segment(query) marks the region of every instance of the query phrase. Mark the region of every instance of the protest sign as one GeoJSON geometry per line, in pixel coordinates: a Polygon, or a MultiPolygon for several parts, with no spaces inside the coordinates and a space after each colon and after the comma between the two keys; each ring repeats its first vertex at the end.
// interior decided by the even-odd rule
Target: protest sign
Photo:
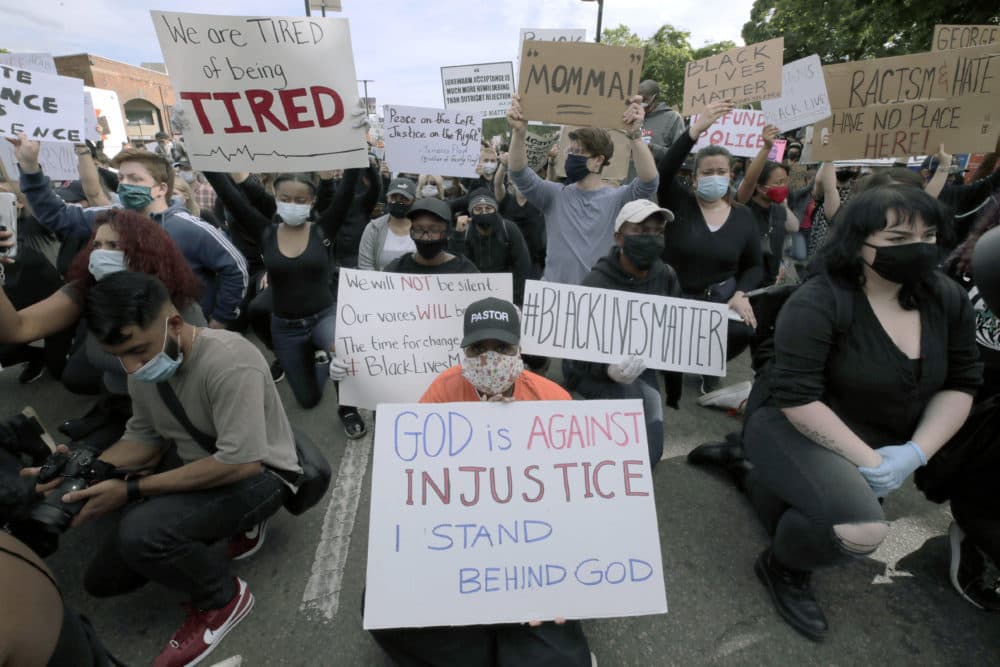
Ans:
{"type": "MultiPolygon", "coordinates": [[[[631,158],[631,142],[621,130],[610,130],[610,135],[614,149],[610,164],[600,173],[603,180],[620,182],[627,178],[628,170],[631,158]]],[[[555,160],[556,165],[556,177],[565,178],[565,161],[571,140],[569,136],[578,127],[574,126],[564,126],[558,142],[558,154],[555,160]]]]}
{"type": "Polygon", "coordinates": [[[700,113],[710,104],[716,101],[730,99],[737,105],[777,98],[782,94],[783,37],[733,49],[698,60],[688,62],[685,67],[684,95],[682,106],[684,115],[692,115],[700,113]]]}
{"type": "Polygon", "coordinates": [[[0,53],[0,65],[6,65],[32,71],[50,74],[57,75],[57,70],[51,54],[45,53],[0,53]]]}
{"type": "Polygon", "coordinates": [[[478,163],[482,133],[481,119],[472,112],[418,107],[386,105],[384,113],[384,135],[386,156],[394,171],[460,177],[479,177],[475,170],[478,163]]]}
{"type": "Polygon", "coordinates": [[[519,35],[518,52],[520,52],[524,42],[529,40],[534,41],[573,42],[583,42],[586,38],[586,29],[544,29],[522,28],[519,35]]]}
{"type": "Polygon", "coordinates": [[[768,123],[775,125],[780,131],[784,132],[815,123],[830,117],[831,110],[821,63],[818,55],[813,55],[784,65],[782,69],[782,92],[779,98],[761,101],[761,106],[768,123]]]}
{"type": "Polygon", "coordinates": [[[935,26],[931,47],[931,51],[941,51],[990,45],[1000,42],[1000,26],[988,24],[984,25],[946,25],[940,24],[935,26]]]}
{"type": "Polygon", "coordinates": [[[23,131],[30,139],[74,143],[82,143],[84,139],[84,97],[82,80],[23,69],[15,66],[0,65],[0,136],[12,137],[23,131]]]}
{"type": "Polygon", "coordinates": [[[181,129],[193,168],[208,171],[309,171],[368,166],[364,128],[356,128],[355,113],[364,112],[358,91],[347,19],[222,16],[152,11],[152,17],[161,48],[186,126],[181,129]]]}
{"type": "Polygon", "coordinates": [[[118,96],[115,91],[84,86],[84,90],[91,98],[93,105],[93,112],[96,117],[99,139],[104,142],[103,152],[109,157],[114,157],[120,150],[123,142],[128,142],[128,138],[121,107],[118,96]]]}
{"type": "Polygon", "coordinates": [[[471,111],[485,118],[503,118],[510,106],[514,89],[513,66],[510,61],[459,66],[441,67],[441,75],[445,106],[448,110],[462,110],[471,111]]]}
{"type": "MultiPolygon", "coordinates": [[[[79,178],[78,160],[72,143],[44,141],[40,143],[39,162],[44,174],[54,181],[74,180],[79,178]]],[[[8,177],[15,180],[19,177],[14,147],[7,141],[0,139],[0,160],[8,177]]]]}
{"type": "Polygon", "coordinates": [[[642,404],[640,400],[615,401],[517,401],[506,404],[477,402],[380,406],[376,419],[364,620],[365,629],[511,623],[557,618],[601,618],[663,613],[667,611],[660,545],[642,404]]]}
{"type": "Polygon", "coordinates": [[[559,142],[561,126],[552,125],[529,125],[525,138],[526,155],[529,168],[537,171],[547,163],[549,150],[559,142]]]}
{"type": "Polygon", "coordinates": [[[648,368],[718,376],[725,376],[729,309],[725,304],[529,280],[526,284],[522,313],[522,351],[526,354],[603,363],[619,363],[626,357],[636,355],[645,359],[648,368]]]}
{"type": "Polygon", "coordinates": [[[526,119],[563,124],[568,123],[588,127],[623,128],[623,114],[631,96],[637,93],[643,62],[643,52],[641,48],[603,45],[583,42],[549,42],[528,40],[523,43],[520,68],[519,89],[522,113],[526,119]]]}
{"type": "MultiPolygon", "coordinates": [[[[763,111],[738,109],[725,114],[706,131],[701,134],[693,149],[696,152],[710,145],[716,145],[724,147],[733,155],[739,157],[754,157],[764,144],[762,135],[764,127],[767,123],[763,111]]],[[[697,115],[691,121],[697,123],[697,115]]]]}
{"type": "Polygon", "coordinates": [[[768,160],[775,162],[782,162],[787,146],[787,140],[779,138],[774,141],[771,149],[768,155],[768,160]]]}
{"type": "Polygon", "coordinates": [[[473,302],[491,296],[511,300],[513,296],[512,274],[459,274],[415,275],[371,272],[341,268],[337,305],[336,344],[337,356],[351,360],[351,373],[340,385],[341,404],[373,409],[383,402],[410,402],[418,400],[437,374],[460,362],[464,310],[473,302]]]}

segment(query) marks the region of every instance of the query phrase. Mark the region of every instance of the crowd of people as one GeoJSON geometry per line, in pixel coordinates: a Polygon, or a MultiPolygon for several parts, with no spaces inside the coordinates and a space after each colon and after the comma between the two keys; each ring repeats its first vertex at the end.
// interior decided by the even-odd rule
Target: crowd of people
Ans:
{"type": "MultiPolygon", "coordinates": [[[[690,125],[659,99],[659,85],[646,80],[621,117],[632,154],[625,182],[608,182],[603,171],[618,157],[609,130],[582,127],[569,133],[563,178],[555,177],[554,154],[538,170],[528,167],[525,142],[527,124],[516,95],[508,112],[509,142],[482,145],[476,179],[394,172],[372,153],[367,167],[316,173],[203,173],[193,169],[181,138],[159,137],[154,151],[128,146],[108,161],[96,146],[78,146],[80,180],[56,187],[39,167],[39,144],[22,135],[12,140],[20,173],[0,187],[18,196],[18,234],[0,229],[0,254],[17,245],[16,260],[0,255],[0,365],[25,364],[19,381],[30,383],[47,373],[71,392],[97,396],[93,409],[58,426],[70,444],[55,447],[31,410],[0,422],[0,474],[25,497],[46,507],[29,518],[65,529],[106,514],[117,515],[114,538],[100,547],[83,582],[93,596],[122,595],[150,581],[188,595],[187,618],[153,663],[162,667],[200,662],[251,610],[255,601],[247,582],[231,574],[230,561],[249,557],[265,544],[267,519],[284,506],[301,511],[315,501],[316,449],[288,420],[275,383],[285,380],[301,409],[316,409],[327,385],[347,378],[353,360],[335,345],[337,283],[340,268],[412,274],[511,273],[514,303],[491,297],[465,310],[461,363],[437,376],[422,402],[636,398],[642,400],[651,468],[658,464],[670,432],[666,407],[677,408],[685,383],[699,387],[699,406],[728,408],[745,416],[743,430],[690,452],[690,463],[723,469],[745,494],[772,538],[754,568],[781,617],[804,636],[820,641],[829,625],[809,581],[816,570],[874,553],[891,531],[882,504],[913,475],[931,499],[953,503],[951,582],[967,602],[1000,612],[1000,581],[990,575],[1000,563],[1000,505],[992,485],[1000,465],[995,435],[1000,391],[1000,338],[995,285],[979,283],[973,269],[977,243],[1000,224],[1000,174],[993,151],[969,184],[951,182],[951,158],[943,146],[918,172],[899,167],[861,174],[859,168],[800,164],[803,146],[792,132],[785,163],[767,159],[780,132],[768,125],[756,157],[739,161],[718,145],[692,152],[698,138],[734,106],[716,101],[690,125]],[[657,372],[636,355],[605,363],[549,360],[522,354],[518,311],[529,279],[726,304],[733,314],[728,327],[728,358],[751,353],[754,382],[726,385],[724,379],[657,372]],[[76,464],[86,482],[70,489],[45,469],[76,464]]],[[[372,635],[396,665],[590,665],[593,658],[578,620],[521,625],[376,631],[372,635]]],[[[54,578],[38,555],[54,547],[1,497],[11,536],[0,531],[0,581],[41,601],[36,613],[65,617],[62,629],[15,641],[32,618],[6,618],[0,625],[0,654],[19,664],[107,664],[108,654],[87,622],[62,605],[54,578]]],[[[369,432],[361,411],[338,401],[339,425],[350,440],[369,432]]]]}

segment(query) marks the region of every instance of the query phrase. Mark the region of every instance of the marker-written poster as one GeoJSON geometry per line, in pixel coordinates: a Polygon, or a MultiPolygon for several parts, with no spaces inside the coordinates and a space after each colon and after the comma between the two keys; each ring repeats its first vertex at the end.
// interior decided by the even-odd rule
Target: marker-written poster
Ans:
{"type": "Polygon", "coordinates": [[[356,128],[355,114],[363,111],[358,91],[347,19],[292,17],[239,17],[152,11],[152,18],[183,117],[183,134],[193,168],[208,171],[313,171],[366,166],[368,162],[364,128],[356,128]]]}

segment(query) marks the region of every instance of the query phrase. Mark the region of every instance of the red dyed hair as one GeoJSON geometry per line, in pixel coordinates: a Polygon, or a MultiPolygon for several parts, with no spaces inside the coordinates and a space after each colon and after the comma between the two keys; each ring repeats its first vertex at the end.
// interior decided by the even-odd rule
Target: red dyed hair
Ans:
{"type": "Polygon", "coordinates": [[[147,273],[157,277],[166,287],[175,306],[181,308],[199,300],[203,286],[174,242],[161,227],[143,214],[125,209],[111,209],[99,215],[87,246],[74,257],[67,273],[67,282],[74,283],[82,300],[86,298],[87,292],[96,282],[89,270],[89,259],[97,231],[103,225],[110,225],[118,235],[118,249],[124,251],[128,271],[147,273]]]}

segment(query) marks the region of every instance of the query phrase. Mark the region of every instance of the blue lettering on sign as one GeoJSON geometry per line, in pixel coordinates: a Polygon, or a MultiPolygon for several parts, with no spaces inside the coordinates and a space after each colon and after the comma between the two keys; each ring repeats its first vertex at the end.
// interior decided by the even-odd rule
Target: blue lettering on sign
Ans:
{"type": "Polygon", "coordinates": [[[439,541],[433,541],[427,545],[428,550],[445,551],[456,547],[464,550],[487,546],[498,547],[507,544],[529,544],[542,541],[550,537],[554,531],[552,525],[545,521],[523,519],[506,523],[497,523],[495,529],[493,524],[461,523],[454,524],[448,523],[436,524],[430,531],[431,535],[439,541]]]}
{"type": "Polygon", "coordinates": [[[505,592],[555,586],[563,582],[567,575],[566,568],[560,565],[548,563],[535,565],[512,565],[501,567],[464,567],[459,569],[459,594],[468,594],[484,592],[505,592]]]}
{"type": "Polygon", "coordinates": [[[421,421],[417,413],[410,411],[402,411],[394,418],[394,449],[397,457],[404,461],[414,461],[421,452],[428,458],[437,458],[446,451],[451,458],[459,455],[472,442],[473,430],[471,420],[459,413],[450,410],[446,416],[436,412],[429,412],[421,421]]]}
{"type": "Polygon", "coordinates": [[[615,585],[623,583],[627,580],[633,583],[645,581],[651,577],[653,572],[652,566],[644,560],[632,558],[628,559],[628,567],[621,561],[615,561],[603,566],[597,558],[589,558],[580,562],[574,572],[575,579],[580,583],[586,586],[595,586],[604,583],[615,585]]]}

